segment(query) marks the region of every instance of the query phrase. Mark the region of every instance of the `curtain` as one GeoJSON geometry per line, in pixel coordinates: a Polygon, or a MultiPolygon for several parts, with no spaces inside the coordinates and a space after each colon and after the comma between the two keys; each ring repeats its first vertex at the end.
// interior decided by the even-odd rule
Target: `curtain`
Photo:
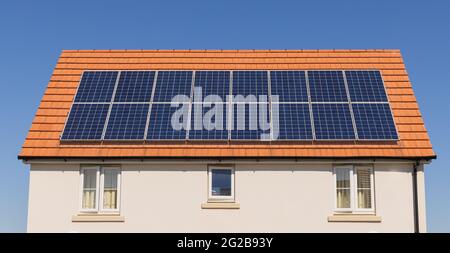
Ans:
{"type": "Polygon", "coordinates": [[[104,190],[103,199],[103,208],[106,209],[116,209],[117,207],[117,190],[115,189],[106,189],[104,190]]]}
{"type": "Polygon", "coordinates": [[[82,208],[85,209],[94,209],[97,207],[95,206],[96,200],[96,190],[83,190],[83,201],[82,208]]]}
{"type": "Polygon", "coordinates": [[[337,208],[350,208],[350,189],[338,189],[337,192],[337,208]]]}
{"type": "Polygon", "coordinates": [[[358,189],[358,208],[371,208],[371,190],[369,189],[358,189]]]}

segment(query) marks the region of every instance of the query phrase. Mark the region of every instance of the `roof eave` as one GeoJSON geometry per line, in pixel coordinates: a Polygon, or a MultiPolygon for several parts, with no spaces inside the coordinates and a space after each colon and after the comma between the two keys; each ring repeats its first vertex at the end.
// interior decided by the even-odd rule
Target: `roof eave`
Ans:
{"type": "Polygon", "coordinates": [[[19,160],[23,160],[24,162],[32,160],[69,160],[73,159],[86,160],[127,160],[131,159],[138,160],[145,160],[168,159],[187,160],[185,159],[196,160],[212,159],[215,160],[247,160],[270,159],[278,160],[285,159],[318,159],[316,160],[325,159],[345,160],[350,159],[368,159],[372,160],[379,159],[393,159],[416,160],[432,160],[437,159],[437,155],[425,156],[347,156],[343,157],[329,156],[314,157],[292,156],[228,156],[221,157],[213,156],[143,156],[97,156],[93,157],[85,156],[60,156],[62,157],[54,156],[23,156],[19,155],[18,158],[19,160]]]}

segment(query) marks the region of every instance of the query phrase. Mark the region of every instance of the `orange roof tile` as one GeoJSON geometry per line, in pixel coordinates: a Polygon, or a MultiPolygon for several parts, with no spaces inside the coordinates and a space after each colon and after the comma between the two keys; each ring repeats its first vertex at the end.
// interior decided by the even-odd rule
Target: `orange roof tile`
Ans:
{"type": "Polygon", "coordinates": [[[367,49],[369,50],[64,50],[59,59],[18,158],[25,159],[35,158],[106,157],[193,157],[319,157],[385,157],[408,158],[434,158],[435,154],[433,150],[399,50],[367,49]],[[363,142],[331,143],[318,142],[288,143],[221,143],[198,143],[194,144],[154,143],[61,143],[59,140],[83,70],[157,70],[160,69],[193,69],[234,69],[238,70],[249,69],[377,69],[381,70],[393,111],[395,122],[401,139],[396,143],[363,142]]]}

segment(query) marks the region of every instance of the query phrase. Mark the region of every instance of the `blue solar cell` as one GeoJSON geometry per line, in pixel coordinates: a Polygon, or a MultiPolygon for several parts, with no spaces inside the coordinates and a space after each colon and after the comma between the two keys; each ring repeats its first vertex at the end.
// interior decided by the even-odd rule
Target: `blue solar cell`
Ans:
{"type": "MultiPolygon", "coordinates": [[[[172,102],[172,101],[176,95],[186,96],[188,98],[190,98],[192,82],[192,71],[159,71],[157,77],[156,88],[153,100],[153,102],[172,102]]],[[[174,103],[176,101],[185,102],[177,99],[173,101],[174,103]]]]}
{"type": "Polygon", "coordinates": [[[271,79],[271,90],[272,102],[275,98],[274,96],[278,95],[278,102],[308,102],[307,84],[306,83],[305,71],[270,71],[271,79]]]}
{"type": "Polygon", "coordinates": [[[114,104],[112,108],[106,130],[104,139],[109,140],[129,140],[144,139],[144,136],[147,119],[149,104],[114,104]]]}
{"type": "Polygon", "coordinates": [[[313,104],[312,106],[316,139],[321,140],[350,140],[355,139],[355,135],[350,111],[349,104],[313,104]]]}
{"type": "MultiPolygon", "coordinates": [[[[230,95],[230,71],[197,71],[195,74],[195,87],[196,91],[200,86],[202,93],[200,98],[195,92],[194,102],[201,102],[207,96],[212,95],[216,95],[220,97],[221,101],[213,101],[220,102],[226,102],[227,96],[230,95]]],[[[213,97],[210,98],[214,99],[213,97]]]]}
{"type": "Polygon", "coordinates": [[[310,89],[311,101],[314,102],[346,102],[348,101],[343,74],[342,75],[342,71],[308,71],[308,77],[310,89]]]}
{"type": "MultiPolygon", "coordinates": [[[[61,139],[66,140],[100,140],[102,135],[115,86],[118,83],[105,135],[106,140],[137,140],[145,138],[145,129],[149,107],[152,107],[147,132],[147,140],[185,140],[187,125],[191,125],[189,140],[227,140],[230,132],[232,140],[268,140],[270,136],[268,103],[256,103],[262,94],[267,99],[269,89],[267,71],[233,71],[233,79],[231,83],[229,71],[196,71],[194,86],[202,90],[201,104],[193,103],[192,108],[205,105],[204,97],[218,96],[224,103],[232,85],[234,115],[230,115],[233,129],[228,130],[228,105],[223,108],[221,122],[216,120],[217,116],[212,116],[210,108],[204,108],[200,116],[201,128],[195,129],[195,110],[190,120],[189,110],[193,71],[159,71],[155,88],[153,85],[156,71],[122,71],[117,83],[118,71],[86,71],[83,75],[61,139]],[[177,101],[184,102],[182,110],[169,104],[176,95],[182,95],[177,101]],[[212,122],[217,122],[219,126],[205,126],[203,121],[208,120],[209,115],[212,122]],[[153,104],[149,105],[153,89],[155,91],[153,104]],[[253,95],[253,99],[245,100],[249,95],[253,95]]],[[[272,103],[272,124],[274,131],[272,137],[276,140],[309,140],[313,138],[313,131],[317,140],[352,140],[356,137],[349,104],[348,99],[344,76],[341,71],[308,71],[306,76],[306,71],[270,71],[272,97],[278,96],[278,103],[272,103]],[[314,129],[312,129],[308,100],[308,82],[312,104],[314,120],[314,129]],[[276,105],[279,110],[273,110],[276,105]]],[[[396,140],[398,137],[380,72],[373,70],[364,71],[345,71],[358,137],[362,140],[396,140]]]]}
{"type": "Polygon", "coordinates": [[[151,95],[152,91],[155,72],[153,71],[122,71],[119,80],[117,89],[115,95],[114,102],[150,102],[151,95]]]}
{"type": "Polygon", "coordinates": [[[109,104],[74,104],[69,115],[64,131],[61,138],[63,140],[99,140],[101,139],[107,115],[109,108],[109,104]]]}
{"type": "Polygon", "coordinates": [[[389,104],[353,104],[352,106],[354,114],[357,131],[359,139],[366,140],[394,140],[398,139],[398,137],[389,104]]]}
{"type": "Polygon", "coordinates": [[[189,139],[206,140],[224,140],[228,139],[228,124],[227,115],[228,117],[229,104],[213,104],[207,107],[203,107],[203,104],[192,104],[191,124],[189,134],[189,139]]]}
{"type": "Polygon", "coordinates": [[[270,116],[269,109],[270,111],[269,104],[265,103],[253,104],[233,104],[231,118],[232,125],[231,130],[231,139],[238,140],[266,140],[270,139],[270,131],[269,118],[270,116]]]}
{"type": "Polygon", "coordinates": [[[233,96],[240,95],[246,97],[250,95],[253,95],[255,99],[259,100],[259,95],[264,95],[268,102],[268,80],[266,71],[233,71],[233,77],[232,92],[233,96]]]}
{"type": "Polygon", "coordinates": [[[75,98],[75,102],[110,102],[111,100],[118,73],[117,71],[85,71],[80,82],[76,97],[75,98]]]}
{"type": "Polygon", "coordinates": [[[383,82],[381,75],[379,71],[347,71],[345,72],[350,95],[352,102],[388,102],[383,82]]]}
{"type": "Polygon", "coordinates": [[[187,126],[190,121],[188,117],[189,108],[189,104],[182,104],[182,106],[175,107],[170,104],[153,104],[151,108],[149,125],[147,135],[147,140],[182,140],[186,139],[186,132],[187,126]]]}
{"type": "Polygon", "coordinates": [[[274,131],[273,132],[273,139],[278,140],[311,140],[313,139],[311,123],[309,105],[307,104],[278,104],[272,103],[272,124],[274,131]],[[276,106],[279,106],[277,111],[276,106]],[[279,129],[277,131],[274,129],[279,129]]]}

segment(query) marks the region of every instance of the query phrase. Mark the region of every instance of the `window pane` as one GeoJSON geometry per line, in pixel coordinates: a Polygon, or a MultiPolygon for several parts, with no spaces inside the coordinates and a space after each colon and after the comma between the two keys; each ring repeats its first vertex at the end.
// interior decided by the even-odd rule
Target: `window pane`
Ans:
{"type": "Polygon", "coordinates": [[[211,190],[212,196],[231,196],[231,194],[232,188],[231,190],[232,171],[228,169],[213,169],[211,170],[212,176],[212,188],[211,190]]]}
{"type": "Polygon", "coordinates": [[[371,187],[370,183],[371,185],[370,178],[371,170],[367,168],[368,169],[357,169],[357,185],[358,189],[361,188],[370,189],[371,187]]]}
{"type": "Polygon", "coordinates": [[[350,189],[338,189],[337,192],[337,208],[350,208],[350,189]]]}
{"type": "Polygon", "coordinates": [[[104,182],[103,203],[103,208],[106,209],[117,209],[117,186],[118,172],[120,172],[116,169],[105,169],[103,170],[104,176],[104,182]]]}
{"type": "Polygon", "coordinates": [[[350,183],[351,169],[349,168],[338,168],[335,170],[336,176],[336,194],[337,194],[336,198],[336,202],[337,208],[350,208],[351,206],[351,188],[350,190],[351,185],[350,183]]]}
{"type": "Polygon", "coordinates": [[[85,169],[83,173],[84,176],[83,181],[83,193],[82,208],[85,209],[95,209],[96,207],[96,194],[97,170],[93,169],[85,169]]]}
{"type": "Polygon", "coordinates": [[[118,170],[116,169],[104,169],[104,188],[112,188],[116,189],[117,188],[117,184],[118,170]]]}
{"type": "Polygon", "coordinates": [[[369,189],[358,189],[358,208],[370,208],[372,207],[371,202],[371,190],[369,189]]]}
{"type": "Polygon", "coordinates": [[[340,169],[336,169],[336,177],[337,183],[336,181],[337,188],[350,188],[350,172],[351,170],[347,168],[338,168],[340,169]]]}
{"type": "Polygon", "coordinates": [[[372,208],[371,197],[371,169],[367,168],[359,168],[356,170],[357,176],[357,192],[358,204],[358,208],[372,208]]]}

